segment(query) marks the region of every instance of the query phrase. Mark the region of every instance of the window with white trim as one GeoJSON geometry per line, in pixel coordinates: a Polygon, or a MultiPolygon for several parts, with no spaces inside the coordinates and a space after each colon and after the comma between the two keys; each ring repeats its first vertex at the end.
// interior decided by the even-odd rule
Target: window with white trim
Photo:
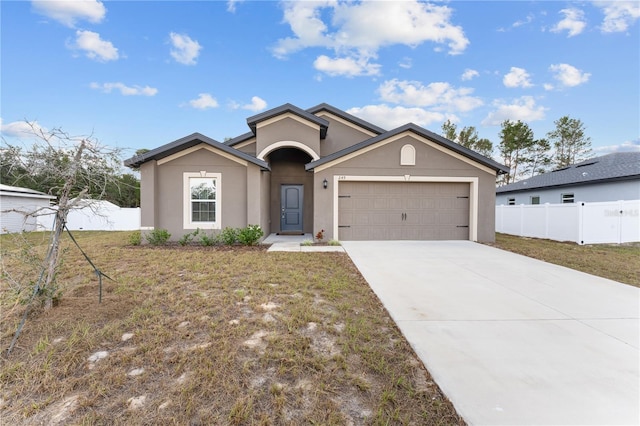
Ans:
{"type": "Polygon", "coordinates": [[[574,203],[574,194],[572,193],[563,193],[565,194],[561,194],[561,203],[574,203]]]}
{"type": "Polygon", "coordinates": [[[209,173],[205,171],[193,173],[189,172],[183,173],[184,189],[184,205],[183,220],[185,229],[194,229],[198,228],[209,229],[220,229],[221,225],[221,212],[220,208],[221,190],[221,173],[209,173]]]}
{"type": "Polygon", "coordinates": [[[533,205],[539,205],[540,203],[540,196],[531,196],[530,199],[530,203],[533,205]]]}

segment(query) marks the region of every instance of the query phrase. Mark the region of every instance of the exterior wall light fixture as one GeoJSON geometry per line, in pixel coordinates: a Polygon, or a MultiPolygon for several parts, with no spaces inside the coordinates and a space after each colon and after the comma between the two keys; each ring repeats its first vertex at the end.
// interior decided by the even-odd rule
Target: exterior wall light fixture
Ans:
{"type": "Polygon", "coordinates": [[[326,189],[327,189],[328,185],[328,182],[326,178],[323,181],[323,188],[326,189]]]}

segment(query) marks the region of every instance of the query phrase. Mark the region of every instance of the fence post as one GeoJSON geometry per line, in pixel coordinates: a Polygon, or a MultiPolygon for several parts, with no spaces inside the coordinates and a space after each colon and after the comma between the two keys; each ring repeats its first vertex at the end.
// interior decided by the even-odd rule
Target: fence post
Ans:
{"type": "Polygon", "coordinates": [[[618,213],[619,211],[618,218],[618,233],[617,237],[618,239],[617,243],[620,244],[622,243],[622,227],[623,223],[622,220],[624,212],[623,201],[624,200],[618,200],[618,213]]]}
{"type": "Polygon", "coordinates": [[[578,209],[577,213],[578,217],[578,241],[575,241],[580,245],[584,245],[584,230],[583,232],[584,220],[583,214],[585,203],[581,201],[578,205],[578,209]]]}

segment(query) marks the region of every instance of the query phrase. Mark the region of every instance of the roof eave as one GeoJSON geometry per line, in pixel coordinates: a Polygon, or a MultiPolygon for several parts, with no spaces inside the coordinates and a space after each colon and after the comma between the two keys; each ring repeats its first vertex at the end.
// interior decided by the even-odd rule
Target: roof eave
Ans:
{"type": "Polygon", "coordinates": [[[448,140],[434,133],[420,127],[412,123],[410,123],[384,133],[351,146],[326,157],[316,160],[305,165],[305,169],[308,171],[326,163],[330,162],[368,146],[402,133],[409,131],[445,147],[476,162],[494,170],[499,174],[504,174],[509,172],[509,168],[477,153],[454,142],[448,140]]]}
{"type": "Polygon", "coordinates": [[[124,161],[124,165],[131,168],[138,168],[144,163],[151,160],[158,160],[196,145],[203,143],[210,146],[254,164],[265,170],[271,170],[267,162],[258,159],[252,156],[199,133],[194,133],[190,135],[164,145],[160,147],[124,161]]]}
{"type": "Polygon", "coordinates": [[[613,177],[583,181],[576,181],[572,182],[548,185],[541,185],[522,188],[503,190],[499,187],[497,188],[496,193],[501,194],[505,194],[521,192],[526,192],[536,190],[543,190],[586,185],[608,183],[617,181],[636,180],[640,180],[640,175],[626,175],[628,176],[613,177]]]}

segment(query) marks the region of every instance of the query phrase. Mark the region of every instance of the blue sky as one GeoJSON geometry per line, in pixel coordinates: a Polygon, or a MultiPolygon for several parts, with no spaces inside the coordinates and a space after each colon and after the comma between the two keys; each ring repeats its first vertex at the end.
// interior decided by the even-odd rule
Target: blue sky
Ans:
{"type": "Polygon", "coordinates": [[[1,1],[1,76],[0,113],[2,136],[9,142],[22,138],[23,120],[35,121],[43,129],[61,128],[73,134],[92,134],[104,144],[127,149],[125,157],[140,148],[154,148],[197,131],[220,141],[249,131],[245,118],[288,102],[305,109],[326,102],[388,130],[411,121],[437,133],[448,118],[461,127],[474,125],[482,136],[499,143],[500,123],[507,119],[527,122],[539,139],[554,128],[554,121],[565,115],[582,120],[596,155],[621,150],[640,150],[640,1],[591,1],[569,2],[541,1],[317,1],[280,2],[272,1],[87,1],[1,1]]]}

